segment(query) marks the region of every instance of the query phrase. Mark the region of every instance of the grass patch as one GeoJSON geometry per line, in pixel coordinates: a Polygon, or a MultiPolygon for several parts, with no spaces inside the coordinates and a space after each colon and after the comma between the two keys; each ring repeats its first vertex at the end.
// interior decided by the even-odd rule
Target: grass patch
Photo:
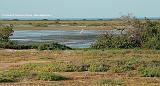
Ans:
{"type": "Polygon", "coordinates": [[[67,50],[72,49],[70,47],[60,44],[53,42],[49,43],[41,42],[34,43],[34,42],[29,44],[25,43],[22,43],[14,41],[9,41],[11,42],[0,42],[0,48],[7,49],[15,49],[19,50],[26,49],[30,49],[45,50],[66,50],[69,49],[67,50]]]}
{"type": "Polygon", "coordinates": [[[53,58],[49,57],[41,57],[38,59],[43,60],[53,60],[53,58]]]}
{"type": "Polygon", "coordinates": [[[134,68],[130,65],[125,65],[121,66],[118,66],[111,68],[111,72],[112,71],[115,73],[121,73],[133,70],[134,68]]]}
{"type": "MultiPolygon", "coordinates": [[[[99,72],[108,72],[106,71],[110,70],[115,73],[121,73],[134,70],[137,70],[138,67],[147,63],[140,60],[142,59],[135,57],[130,57],[132,58],[117,60],[112,60],[96,59],[91,59],[85,60],[81,62],[77,61],[54,61],[50,63],[33,63],[22,65],[15,68],[18,70],[24,70],[29,71],[34,70],[34,71],[51,72],[73,72],[77,71],[80,72],[84,71],[99,72]]],[[[49,60],[49,58],[42,58],[40,59],[45,59],[49,60]]],[[[156,61],[155,64],[156,65],[158,65],[156,61]]],[[[152,64],[153,66],[153,61],[152,64]]],[[[149,65],[148,63],[147,65],[149,65]]],[[[150,63],[151,65],[151,62],[150,63]]]]}
{"type": "Polygon", "coordinates": [[[102,62],[92,61],[90,64],[89,69],[88,67],[88,71],[95,72],[105,72],[109,70],[109,65],[106,64],[102,62]]]}
{"type": "Polygon", "coordinates": [[[144,77],[160,77],[160,67],[142,67],[139,69],[139,73],[144,77]]]}
{"type": "Polygon", "coordinates": [[[49,81],[55,81],[68,80],[70,78],[62,76],[51,72],[41,72],[43,73],[38,73],[37,78],[38,80],[49,81]]]}
{"type": "MultiPolygon", "coordinates": [[[[138,76],[140,74],[146,77],[159,77],[160,75],[159,70],[160,72],[159,61],[157,61],[146,59],[145,60],[139,57],[129,57],[131,58],[119,59],[114,60],[100,59],[91,59],[80,61],[77,60],[73,61],[53,60],[52,62],[48,63],[33,63],[17,66],[16,66],[11,69],[15,69],[21,71],[30,71],[47,72],[81,72],[85,71],[96,72],[107,72],[109,71],[113,73],[126,73],[131,72],[133,71],[137,73],[138,76]]],[[[49,60],[48,58],[47,60],[49,60]]]]}
{"type": "Polygon", "coordinates": [[[8,70],[10,71],[1,72],[0,75],[0,83],[7,82],[14,82],[18,80],[18,79],[22,79],[23,77],[27,75],[27,73],[25,72],[14,70],[8,70]]]}
{"type": "Polygon", "coordinates": [[[20,81],[24,79],[30,80],[28,79],[38,80],[51,81],[55,81],[66,80],[70,79],[70,78],[56,74],[52,72],[45,72],[31,71],[26,71],[22,70],[24,71],[20,70],[22,71],[18,70],[10,70],[6,72],[1,72],[0,75],[0,83],[15,82],[20,81]]]}
{"type": "Polygon", "coordinates": [[[0,76],[0,83],[5,83],[10,82],[14,82],[14,78],[12,77],[1,75],[0,76]]]}
{"type": "Polygon", "coordinates": [[[102,79],[95,81],[99,84],[104,84],[117,85],[122,85],[124,83],[122,81],[118,80],[106,79],[102,79]]]}

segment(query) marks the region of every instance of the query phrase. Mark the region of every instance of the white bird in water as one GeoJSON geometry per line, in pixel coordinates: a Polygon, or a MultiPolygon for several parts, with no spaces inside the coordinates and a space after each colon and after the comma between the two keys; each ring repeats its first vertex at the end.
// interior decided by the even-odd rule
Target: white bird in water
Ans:
{"type": "Polygon", "coordinates": [[[81,35],[84,31],[84,30],[83,28],[80,32],[81,35]]]}

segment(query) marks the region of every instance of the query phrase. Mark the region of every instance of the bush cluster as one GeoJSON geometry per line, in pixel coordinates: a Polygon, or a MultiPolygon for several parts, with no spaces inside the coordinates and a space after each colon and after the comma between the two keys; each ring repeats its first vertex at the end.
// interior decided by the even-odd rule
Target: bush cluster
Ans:
{"type": "MultiPolygon", "coordinates": [[[[136,72],[136,75],[133,76],[139,75],[145,77],[160,77],[160,62],[158,61],[153,61],[155,60],[150,61],[145,59],[145,60],[139,57],[132,57],[127,59],[111,60],[96,60],[94,59],[81,62],[77,61],[68,61],[70,62],[62,61],[54,61],[50,63],[31,63],[17,66],[11,67],[8,71],[0,72],[0,82],[12,82],[24,79],[32,79],[49,81],[66,80],[70,78],[62,76],[60,75],[54,73],[56,72],[81,72],[85,71],[96,72],[109,72],[107,71],[114,73],[127,73],[127,74],[136,72]]],[[[115,82],[113,80],[113,82],[109,80],[100,80],[100,82],[105,84],[106,83],[111,84],[115,82]]]]}
{"type": "Polygon", "coordinates": [[[50,72],[41,72],[43,73],[39,73],[37,76],[38,81],[39,80],[50,81],[55,81],[66,80],[70,78],[68,78],[63,76],[50,72]]]}
{"type": "Polygon", "coordinates": [[[15,82],[20,81],[24,79],[32,79],[36,80],[51,81],[55,81],[66,80],[70,79],[70,78],[57,74],[53,72],[45,72],[31,71],[17,70],[19,71],[11,69],[10,70],[3,72],[0,73],[0,83],[15,82]]]}
{"type": "Polygon", "coordinates": [[[123,84],[123,82],[119,80],[107,79],[100,79],[96,81],[98,84],[106,84],[118,86],[123,84]]]}
{"type": "Polygon", "coordinates": [[[26,72],[22,71],[24,72],[20,71],[14,70],[8,70],[10,71],[1,72],[0,75],[0,83],[5,82],[14,82],[18,80],[18,79],[22,79],[22,77],[27,75],[26,72]]]}
{"type": "Polygon", "coordinates": [[[117,31],[120,30],[121,32],[122,33],[118,34],[107,32],[106,33],[99,36],[95,42],[91,46],[92,48],[101,49],[107,48],[105,49],[112,48],[125,48],[123,49],[132,48],[139,48],[156,49],[160,49],[160,22],[156,21],[152,21],[146,18],[145,20],[140,20],[134,17],[128,16],[123,16],[125,17],[121,18],[122,26],[118,28],[116,27],[115,27],[117,31]]]}
{"type": "Polygon", "coordinates": [[[141,67],[140,69],[139,67],[139,72],[140,72],[142,76],[147,77],[160,77],[160,67],[141,67]]]}
{"type": "Polygon", "coordinates": [[[135,57],[131,57],[131,58],[119,60],[112,60],[114,61],[110,60],[111,61],[105,60],[93,60],[81,62],[74,61],[76,62],[71,61],[67,62],[59,61],[55,61],[51,63],[45,64],[36,63],[34,64],[29,64],[23,65],[17,68],[16,70],[22,70],[29,71],[34,70],[34,71],[51,72],[80,72],[84,71],[97,72],[106,72],[110,70],[111,72],[118,73],[122,73],[135,70],[139,70],[139,67],[144,66],[144,65],[152,67],[153,68],[158,67],[160,66],[155,66],[158,64],[156,63],[147,62],[143,61],[145,62],[139,60],[139,58],[135,57]]]}
{"type": "Polygon", "coordinates": [[[43,43],[29,44],[20,44],[12,42],[8,41],[10,42],[0,42],[0,48],[9,49],[19,49],[17,50],[26,49],[31,49],[46,50],[62,50],[71,49],[71,48],[64,45],[63,45],[56,43],[52,42],[54,43],[43,43]]]}

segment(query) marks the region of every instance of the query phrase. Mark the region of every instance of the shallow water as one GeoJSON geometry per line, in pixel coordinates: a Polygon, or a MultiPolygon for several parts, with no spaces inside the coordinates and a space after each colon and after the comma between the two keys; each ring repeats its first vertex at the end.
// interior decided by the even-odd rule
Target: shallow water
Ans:
{"type": "Polygon", "coordinates": [[[12,39],[10,40],[14,40],[26,42],[30,41],[37,42],[44,42],[53,41],[61,43],[74,48],[85,48],[89,47],[91,43],[95,40],[97,35],[104,33],[106,31],[100,30],[15,30],[13,36],[9,37],[12,39]]]}
{"type": "MultiPolygon", "coordinates": [[[[14,40],[26,42],[32,41],[35,42],[47,42],[52,41],[57,42],[63,44],[64,44],[73,48],[88,48],[91,44],[92,43],[94,42],[97,36],[101,34],[106,32],[108,30],[15,30],[13,36],[9,37],[12,39],[10,40],[14,40]]],[[[114,30],[113,32],[115,32],[114,30]]]]}

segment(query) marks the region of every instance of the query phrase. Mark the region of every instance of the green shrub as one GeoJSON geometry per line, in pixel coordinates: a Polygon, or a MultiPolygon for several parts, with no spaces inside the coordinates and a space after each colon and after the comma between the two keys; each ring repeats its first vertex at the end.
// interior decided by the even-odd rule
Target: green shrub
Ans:
{"type": "Polygon", "coordinates": [[[84,64],[80,63],[82,64],[76,65],[75,71],[81,72],[84,71],[88,71],[88,68],[91,66],[88,64],[84,64]]]}
{"type": "Polygon", "coordinates": [[[139,72],[142,76],[147,77],[160,77],[160,67],[140,67],[139,70],[139,72]]]}
{"type": "Polygon", "coordinates": [[[96,38],[98,39],[91,45],[91,48],[100,49],[104,49],[119,48],[123,48],[127,49],[130,48],[134,48],[139,47],[139,44],[135,43],[136,42],[132,39],[128,37],[128,34],[120,35],[118,35],[112,34],[108,32],[108,33],[103,34],[96,38]]]}
{"type": "MultiPolygon", "coordinates": [[[[129,71],[136,70],[136,69],[140,64],[140,58],[138,57],[131,57],[129,58],[116,61],[113,62],[113,65],[110,66],[112,66],[111,71],[115,72],[116,73],[120,73],[129,71]]],[[[141,63],[141,65],[142,65],[142,64],[141,63]]]]}
{"type": "Polygon", "coordinates": [[[0,42],[8,42],[9,40],[9,36],[12,36],[14,31],[13,30],[13,25],[4,25],[0,24],[0,42]]]}
{"type": "Polygon", "coordinates": [[[112,71],[116,73],[120,73],[129,71],[134,70],[134,67],[130,65],[120,65],[122,66],[118,66],[111,68],[112,71]]]}
{"type": "Polygon", "coordinates": [[[37,77],[38,80],[51,81],[57,81],[64,80],[68,80],[69,78],[59,75],[56,74],[51,72],[41,72],[43,73],[39,73],[37,77]]]}
{"type": "Polygon", "coordinates": [[[156,60],[154,60],[152,61],[146,62],[147,66],[154,67],[160,67],[160,61],[156,60]]]}
{"type": "Polygon", "coordinates": [[[0,83],[9,82],[13,82],[18,81],[24,79],[35,79],[47,81],[54,81],[65,80],[69,79],[69,78],[56,74],[55,74],[51,72],[42,72],[44,71],[40,72],[37,71],[33,70],[35,71],[31,70],[32,71],[28,70],[11,70],[7,71],[0,73],[0,83]]]}
{"type": "Polygon", "coordinates": [[[152,21],[148,19],[146,19],[143,21],[140,20],[135,18],[136,17],[126,16],[122,16],[124,17],[120,19],[122,22],[121,28],[116,28],[117,32],[118,30],[122,33],[118,34],[116,34],[108,32],[99,36],[95,42],[91,45],[91,48],[100,49],[118,48],[128,49],[129,48],[139,48],[156,49],[160,49],[160,22],[154,21],[152,21]]]}
{"type": "Polygon", "coordinates": [[[22,78],[22,77],[26,76],[26,73],[21,71],[12,70],[8,70],[10,71],[7,71],[0,73],[0,82],[13,82],[17,80],[18,78],[22,78]]]}
{"type": "Polygon", "coordinates": [[[29,44],[20,44],[13,42],[9,42],[11,41],[7,42],[0,42],[0,48],[9,49],[19,49],[17,50],[26,49],[31,49],[46,50],[62,50],[71,49],[71,48],[64,45],[63,45],[56,43],[52,42],[54,43],[43,43],[29,44]]]}
{"type": "Polygon", "coordinates": [[[54,62],[52,63],[44,64],[38,63],[34,63],[26,64],[16,68],[18,70],[33,71],[48,72],[71,72],[76,71],[76,66],[69,62],[54,62]]]}
{"type": "MultiPolygon", "coordinates": [[[[147,42],[144,43],[143,46],[145,48],[151,49],[155,49],[159,50],[160,48],[160,42],[158,37],[149,37],[147,42]]],[[[159,37],[160,37],[160,36],[159,35],[159,37]]]]}
{"type": "Polygon", "coordinates": [[[0,83],[9,82],[14,82],[15,81],[13,77],[11,77],[0,75],[0,83]]]}
{"type": "Polygon", "coordinates": [[[97,63],[91,63],[88,69],[88,71],[95,72],[105,72],[109,70],[109,66],[102,63],[101,63],[95,62],[97,63]]]}
{"type": "Polygon", "coordinates": [[[68,62],[54,62],[56,63],[52,63],[47,65],[49,67],[47,68],[51,70],[49,71],[58,72],[71,72],[75,71],[75,67],[72,63],[68,62]]]}
{"type": "Polygon", "coordinates": [[[26,64],[16,67],[18,68],[13,68],[13,71],[15,69],[21,71],[21,70],[26,71],[38,71],[42,69],[42,68],[46,66],[45,64],[35,63],[28,63],[30,64],[26,64]]]}
{"type": "Polygon", "coordinates": [[[106,79],[102,79],[95,81],[99,84],[105,84],[118,85],[122,85],[123,84],[122,81],[118,80],[106,79]]]}
{"type": "Polygon", "coordinates": [[[38,59],[43,60],[53,60],[55,58],[45,57],[41,57],[38,59]]]}
{"type": "Polygon", "coordinates": [[[56,43],[52,43],[48,44],[42,44],[38,45],[38,50],[61,50],[72,49],[68,47],[67,46],[56,43]]]}

